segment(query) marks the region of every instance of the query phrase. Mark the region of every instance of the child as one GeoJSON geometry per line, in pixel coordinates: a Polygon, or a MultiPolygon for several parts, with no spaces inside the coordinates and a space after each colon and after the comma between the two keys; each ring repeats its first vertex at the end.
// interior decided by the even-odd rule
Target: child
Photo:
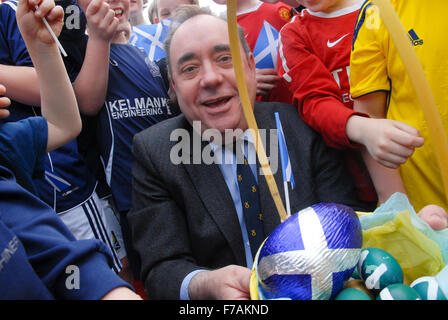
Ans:
{"type": "MultiPolygon", "coordinates": [[[[29,53],[34,63],[35,72],[39,75],[42,117],[34,117],[14,122],[3,123],[0,127],[3,151],[1,156],[3,165],[13,170],[19,182],[23,187],[37,195],[37,191],[32,182],[32,177],[43,176],[44,172],[44,165],[46,153],[59,147],[74,139],[81,132],[81,121],[77,104],[71,84],[68,78],[59,52],[56,46],[44,45],[53,41],[48,32],[43,31],[40,38],[41,42],[33,41],[36,36],[31,28],[34,19],[32,11],[23,15],[21,30],[29,53]]],[[[57,15],[58,19],[52,20],[56,35],[60,32],[63,23],[59,7],[54,10],[49,18],[57,15]]],[[[0,86],[0,94],[5,95],[7,90],[4,86],[0,86]]],[[[3,98],[3,106],[11,104],[9,99],[3,98]]],[[[3,119],[10,114],[7,110],[2,110],[3,119]]],[[[31,3],[39,4],[37,0],[31,3]]],[[[27,10],[22,6],[23,11],[27,10]]]]}
{"type": "Polygon", "coordinates": [[[364,115],[353,111],[353,102],[349,93],[349,69],[350,47],[353,35],[353,30],[362,0],[331,0],[309,1],[304,0],[298,2],[307,7],[281,30],[280,37],[278,65],[279,75],[293,94],[294,103],[298,105],[300,115],[309,125],[322,134],[323,138],[329,146],[345,150],[347,165],[354,179],[357,189],[359,199],[371,204],[372,210],[376,207],[377,197],[369,176],[360,156],[355,149],[361,147],[348,139],[345,128],[347,120],[355,114],[364,115]]]}
{"type": "MultiPolygon", "coordinates": [[[[426,204],[431,203],[448,209],[448,205],[435,152],[425,119],[420,104],[406,71],[387,30],[379,17],[378,9],[367,0],[362,7],[356,26],[350,65],[351,71],[351,92],[355,100],[355,109],[365,112],[375,119],[369,119],[374,125],[368,125],[361,119],[354,117],[353,123],[347,126],[347,131],[365,144],[370,156],[388,168],[378,165],[371,168],[372,177],[378,176],[378,181],[389,188],[385,192],[389,194],[395,191],[391,181],[402,186],[416,210],[421,210],[426,204]],[[423,144],[424,138],[424,145],[414,151],[414,148],[423,144]],[[387,180],[384,184],[385,169],[387,180]]],[[[446,95],[446,57],[448,50],[442,39],[441,31],[446,29],[447,24],[444,13],[448,8],[446,1],[422,2],[413,0],[401,1],[392,0],[391,3],[400,17],[418,57],[421,62],[442,118],[442,123],[446,134],[448,127],[446,114],[448,103],[446,95]]]]}
{"type": "MultiPolygon", "coordinates": [[[[365,167],[360,155],[354,150],[365,145],[369,151],[371,141],[379,140],[378,135],[368,135],[368,128],[378,128],[379,124],[365,113],[353,109],[353,101],[350,95],[350,83],[349,78],[355,74],[350,68],[350,50],[353,37],[353,30],[363,1],[349,0],[332,0],[310,1],[303,0],[298,2],[309,8],[282,29],[279,53],[279,73],[294,94],[295,103],[298,103],[301,117],[315,129],[321,133],[328,145],[337,148],[345,148],[347,152],[347,163],[358,186],[358,197],[372,203],[372,211],[375,207],[376,191],[380,203],[385,202],[393,192],[406,192],[401,182],[394,178],[394,173],[372,161],[366,161],[369,171],[365,167]],[[382,179],[378,178],[380,174],[372,174],[375,189],[369,176],[372,167],[380,168],[376,171],[381,173],[382,179]],[[362,120],[363,125],[354,130],[352,124],[362,120]],[[365,139],[358,138],[360,133],[364,133],[365,139]]],[[[444,218],[441,223],[437,217],[443,216],[444,210],[434,206],[424,209],[418,205],[415,209],[422,210],[421,215],[427,221],[435,221],[434,225],[438,230],[446,225],[444,218]]],[[[395,123],[395,125],[412,133],[412,128],[403,123],[395,123]]],[[[417,138],[413,143],[417,147],[422,141],[417,138]]]]}
{"type": "MultiPolygon", "coordinates": [[[[17,7],[17,19],[20,30],[34,64],[34,70],[39,80],[42,103],[41,108],[43,117],[32,117],[21,121],[4,123],[0,126],[2,145],[0,168],[0,181],[2,194],[7,196],[0,204],[2,214],[0,223],[1,235],[0,244],[1,252],[11,252],[8,258],[3,259],[0,276],[0,299],[98,299],[103,298],[138,299],[126,283],[119,279],[112,271],[105,258],[110,258],[110,253],[103,243],[94,240],[76,242],[74,237],[53,211],[38,199],[18,186],[12,173],[6,167],[12,168],[20,177],[30,181],[33,174],[43,174],[44,153],[48,150],[55,149],[76,137],[81,129],[81,121],[74,93],[56,44],[42,21],[44,16],[56,35],[61,31],[63,12],[61,7],[54,7],[54,2],[50,1],[46,2],[21,0],[17,7]],[[80,277],[77,290],[71,290],[67,285],[67,268],[71,264],[78,268],[80,277]],[[19,164],[14,162],[20,160],[19,164]]],[[[10,99],[3,97],[0,101],[1,108],[10,105],[10,99]]],[[[1,110],[1,117],[9,116],[7,110],[1,110]]],[[[0,94],[6,94],[5,88],[0,85],[0,94]]]]}
{"type": "MultiPolygon", "coordinates": [[[[104,214],[95,191],[97,180],[87,166],[83,156],[79,153],[76,139],[72,139],[61,147],[43,155],[45,161],[43,166],[36,168],[46,173],[43,178],[33,177],[31,189],[45,202],[55,210],[77,239],[97,238],[105,242],[112,251],[114,258],[114,267],[117,272],[122,268],[109,234],[109,229],[104,220],[104,214]]],[[[7,1],[0,4],[0,68],[8,70],[0,72],[0,80],[7,88],[6,93],[11,100],[10,116],[0,121],[1,125],[12,126],[14,121],[29,118],[41,114],[41,100],[38,80],[24,41],[18,29],[16,18],[16,11],[18,3],[14,1],[7,1]]],[[[17,148],[21,147],[28,155],[13,162],[20,167],[24,159],[35,161],[31,154],[23,135],[13,147],[17,148]]],[[[42,102],[50,101],[60,96],[54,93],[63,89],[57,85],[64,85],[66,81],[54,81],[53,90],[42,102]]],[[[62,100],[58,100],[58,111],[66,110],[60,106],[71,105],[71,100],[62,96],[62,100]]],[[[30,175],[35,167],[24,168],[30,175]]],[[[43,77],[53,76],[45,71],[43,77]]],[[[73,118],[72,123],[76,125],[77,119],[73,118]]],[[[31,123],[38,120],[26,119],[31,123]]],[[[63,125],[69,127],[70,123],[63,125]]],[[[45,64],[44,68],[48,68],[45,64]]]]}
{"type": "MultiPolygon", "coordinates": [[[[120,212],[125,212],[130,209],[131,201],[130,197],[131,187],[131,166],[133,161],[130,150],[134,134],[156,123],[173,116],[171,111],[166,89],[158,68],[155,63],[147,60],[141,50],[129,44],[129,0],[112,0],[107,2],[116,13],[120,9],[120,14],[115,16],[118,20],[118,26],[115,33],[111,38],[109,66],[103,72],[109,76],[103,83],[97,83],[97,87],[92,89],[98,91],[98,86],[103,86],[107,88],[105,102],[96,105],[79,103],[80,111],[89,115],[99,115],[98,126],[98,139],[100,144],[102,160],[104,165],[108,182],[112,189],[117,207],[120,212]]],[[[82,95],[82,92],[74,91],[78,95],[82,95]]],[[[90,42],[90,29],[88,29],[89,35],[90,42]]],[[[87,16],[88,22],[91,17],[87,16]]]]}
{"type": "MultiPolygon", "coordinates": [[[[82,113],[97,116],[97,137],[101,159],[104,167],[107,183],[110,188],[112,196],[110,203],[120,214],[124,240],[129,255],[131,251],[130,243],[126,222],[126,213],[131,209],[131,168],[133,161],[131,149],[134,134],[156,123],[176,115],[172,112],[166,88],[158,67],[153,61],[148,60],[143,51],[129,43],[130,25],[128,21],[129,15],[129,0],[114,0],[103,2],[94,0],[89,3],[83,1],[79,3],[86,13],[89,38],[87,45],[87,51],[93,36],[97,38],[102,36],[103,47],[111,48],[107,53],[108,60],[92,65],[86,68],[87,59],[100,60],[106,57],[100,52],[94,51],[88,56],[86,50],[86,59],[79,74],[74,83],[82,83],[82,79],[94,77],[101,74],[100,78],[96,77],[97,82],[95,86],[75,87],[76,97],[103,96],[103,102],[94,104],[86,100],[79,102],[79,106],[82,113]],[[101,20],[93,19],[105,4],[114,14],[113,18],[116,23],[115,32],[111,35],[106,33],[101,34],[100,29],[93,29],[94,23],[101,20]]],[[[110,21],[110,17],[107,12],[102,18],[110,21]]],[[[138,268],[137,262],[131,262],[131,266],[138,268]]],[[[107,26],[109,24],[101,22],[97,25],[107,26]]],[[[138,270],[133,273],[138,278],[138,270]]]]}

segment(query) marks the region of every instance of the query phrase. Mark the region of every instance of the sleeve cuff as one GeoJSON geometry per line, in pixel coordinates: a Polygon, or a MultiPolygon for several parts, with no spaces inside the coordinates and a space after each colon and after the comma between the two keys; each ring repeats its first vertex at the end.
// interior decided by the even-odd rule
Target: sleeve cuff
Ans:
{"type": "Polygon", "coordinates": [[[134,289],[130,284],[121,279],[109,266],[105,255],[95,252],[82,261],[78,261],[78,263],[73,265],[77,267],[70,272],[71,269],[66,269],[66,271],[59,280],[57,284],[58,296],[71,300],[96,300],[100,299],[113,289],[120,287],[127,287],[132,290],[134,289]],[[72,276],[74,281],[78,276],[80,282],[72,281],[72,276]]]}
{"type": "Polygon", "coordinates": [[[196,274],[200,272],[207,271],[206,269],[198,269],[200,270],[195,270],[191,272],[186,276],[182,282],[180,290],[180,300],[190,300],[189,293],[188,295],[188,290],[189,284],[191,280],[196,274]]]}

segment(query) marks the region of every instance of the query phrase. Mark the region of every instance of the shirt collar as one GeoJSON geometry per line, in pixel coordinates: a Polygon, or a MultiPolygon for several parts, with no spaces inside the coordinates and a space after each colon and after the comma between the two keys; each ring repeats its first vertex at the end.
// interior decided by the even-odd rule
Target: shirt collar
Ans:
{"type": "MultiPolygon", "coordinates": [[[[227,144],[227,145],[212,143],[214,142],[209,142],[211,149],[215,156],[220,158],[218,158],[218,163],[225,164],[230,164],[235,162],[235,155],[233,149],[233,144],[227,144]]],[[[237,140],[242,140],[247,142],[248,149],[247,150],[248,154],[245,153],[242,148],[242,155],[243,153],[251,164],[256,158],[256,150],[254,140],[251,133],[251,128],[247,128],[242,135],[237,138],[237,140]]],[[[240,146],[244,148],[244,143],[241,143],[240,146]]]]}

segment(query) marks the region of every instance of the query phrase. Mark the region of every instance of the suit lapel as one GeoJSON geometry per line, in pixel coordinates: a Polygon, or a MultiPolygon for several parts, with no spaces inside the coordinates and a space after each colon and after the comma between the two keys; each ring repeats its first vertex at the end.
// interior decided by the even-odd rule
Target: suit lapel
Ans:
{"type": "MultiPolygon", "coordinates": [[[[202,200],[204,206],[218,226],[233,252],[238,264],[242,265],[246,265],[245,255],[240,227],[234,203],[220,169],[217,164],[204,164],[201,160],[200,164],[183,165],[185,169],[190,176],[191,180],[194,185],[199,196],[202,200]]],[[[201,151],[209,143],[202,140],[201,145],[201,151]]],[[[193,163],[193,154],[190,154],[191,163],[193,163]]],[[[196,135],[194,132],[191,136],[196,135]]],[[[191,148],[193,142],[191,140],[191,148]]]]}
{"type": "MultiPolygon", "coordinates": [[[[183,165],[188,173],[206,209],[212,217],[226,239],[235,256],[237,263],[241,265],[246,265],[244,247],[242,241],[241,230],[232,198],[226,184],[218,165],[214,164],[204,164],[201,160],[200,164],[183,165]]],[[[257,157],[258,182],[260,193],[260,203],[263,214],[263,223],[265,234],[268,235],[280,224],[280,217],[268,187],[265,176],[261,174],[260,169],[261,168],[257,157]]],[[[270,138],[270,129],[276,129],[274,115],[270,115],[263,112],[256,112],[263,106],[259,106],[259,108],[255,108],[255,115],[258,127],[266,130],[265,138],[263,142],[266,153],[271,156],[272,150],[268,150],[271,144],[271,139],[278,139],[275,130],[270,138]]],[[[281,168],[278,149],[275,155],[278,167],[273,175],[283,204],[285,204],[285,197],[283,187],[283,181],[281,168]]],[[[201,151],[209,142],[201,141],[201,151]]],[[[190,150],[193,150],[193,139],[190,140],[190,150]]],[[[191,137],[197,134],[190,128],[191,137]]],[[[190,154],[190,163],[193,163],[193,154],[190,154]]]]}

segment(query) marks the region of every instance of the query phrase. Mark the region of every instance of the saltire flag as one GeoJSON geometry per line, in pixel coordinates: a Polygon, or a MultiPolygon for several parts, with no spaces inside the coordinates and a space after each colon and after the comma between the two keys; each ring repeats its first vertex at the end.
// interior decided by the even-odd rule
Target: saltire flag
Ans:
{"type": "Polygon", "coordinates": [[[294,189],[295,187],[295,183],[292,171],[291,163],[288,152],[284,135],[282,128],[281,123],[278,112],[275,113],[276,126],[277,124],[278,137],[280,156],[281,163],[283,176],[283,181],[291,183],[291,188],[294,189]]]}
{"type": "Polygon", "coordinates": [[[277,128],[278,138],[278,142],[280,154],[280,158],[282,170],[283,177],[286,206],[287,216],[291,216],[291,215],[288,186],[289,181],[293,190],[295,187],[295,183],[292,171],[291,163],[288,152],[287,148],[284,134],[282,128],[281,123],[278,112],[275,112],[275,117],[277,128]]]}
{"type": "Polygon", "coordinates": [[[141,25],[133,27],[133,31],[129,43],[144,50],[150,61],[157,61],[167,56],[164,49],[164,41],[170,29],[171,19],[165,19],[160,22],[156,24],[141,25]]]}
{"type": "Polygon", "coordinates": [[[260,69],[271,68],[276,68],[277,56],[277,51],[279,43],[279,32],[270,24],[265,20],[258,37],[253,51],[256,68],[260,69]]]}

